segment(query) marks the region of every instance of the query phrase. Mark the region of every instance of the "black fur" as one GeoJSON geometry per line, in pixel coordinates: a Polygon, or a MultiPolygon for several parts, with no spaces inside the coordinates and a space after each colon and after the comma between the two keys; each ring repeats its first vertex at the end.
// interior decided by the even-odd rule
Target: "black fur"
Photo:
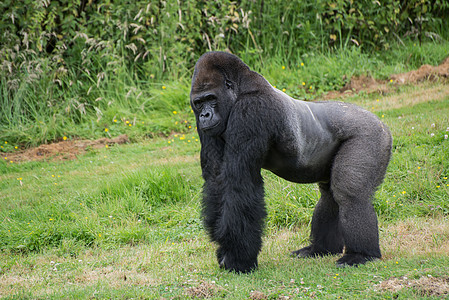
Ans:
{"type": "Polygon", "coordinates": [[[265,215],[263,180],[260,173],[262,167],[281,177],[297,183],[319,183],[321,195],[312,219],[311,244],[292,253],[300,257],[319,256],[346,252],[337,262],[339,266],[363,264],[367,261],[381,257],[376,216],[371,200],[378,185],[382,182],[390,158],[392,138],[388,128],[372,114],[354,105],[337,102],[305,102],[294,99],[274,88],[259,74],[251,70],[236,56],[223,52],[211,52],[203,55],[196,64],[192,82],[191,105],[196,117],[201,144],[201,166],[204,180],[203,215],[205,226],[212,240],[218,244],[217,257],[220,266],[228,270],[239,272],[249,272],[258,267],[257,258],[262,246],[263,223],[265,215]]]}

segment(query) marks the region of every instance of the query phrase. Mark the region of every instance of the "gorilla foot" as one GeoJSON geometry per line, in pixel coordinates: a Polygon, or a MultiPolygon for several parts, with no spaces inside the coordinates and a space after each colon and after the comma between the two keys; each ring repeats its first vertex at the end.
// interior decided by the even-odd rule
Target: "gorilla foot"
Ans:
{"type": "Polygon", "coordinates": [[[379,259],[379,257],[368,256],[366,255],[354,253],[348,253],[350,254],[346,254],[338,260],[337,261],[337,267],[355,266],[356,267],[359,265],[364,264],[369,261],[373,261],[374,260],[379,259]]]}
{"type": "Polygon", "coordinates": [[[314,256],[317,256],[315,255],[314,255],[312,249],[312,245],[305,247],[298,250],[294,251],[291,252],[291,256],[300,258],[304,258],[314,256]]]}
{"type": "Polygon", "coordinates": [[[238,261],[230,259],[229,258],[229,257],[225,255],[220,258],[219,259],[219,267],[231,272],[242,273],[249,273],[253,271],[258,268],[258,264],[257,260],[253,261],[238,261]]]}
{"type": "Polygon", "coordinates": [[[313,245],[310,245],[308,246],[295,251],[292,251],[291,254],[294,257],[302,258],[315,257],[323,256],[331,254],[337,254],[330,251],[318,251],[314,249],[313,245]]]}

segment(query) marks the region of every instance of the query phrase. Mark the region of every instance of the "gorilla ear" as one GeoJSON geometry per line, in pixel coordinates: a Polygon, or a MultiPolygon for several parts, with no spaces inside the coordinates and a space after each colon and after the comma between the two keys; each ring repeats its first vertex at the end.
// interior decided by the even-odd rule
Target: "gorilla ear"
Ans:
{"type": "Polygon", "coordinates": [[[226,87],[229,89],[233,89],[234,87],[232,82],[226,79],[225,82],[226,87]]]}

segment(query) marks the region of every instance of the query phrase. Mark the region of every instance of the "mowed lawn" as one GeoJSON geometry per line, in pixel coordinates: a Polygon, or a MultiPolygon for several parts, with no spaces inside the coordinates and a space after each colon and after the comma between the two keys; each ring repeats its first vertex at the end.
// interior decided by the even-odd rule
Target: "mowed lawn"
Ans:
{"type": "Polygon", "coordinates": [[[329,299],[407,299],[445,297],[449,295],[449,84],[442,82],[399,87],[384,95],[363,93],[344,99],[372,111],[390,127],[394,138],[393,156],[384,182],[377,191],[374,203],[379,219],[380,240],[383,259],[355,268],[336,268],[335,263],[337,256],[311,259],[293,259],[288,253],[307,245],[312,213],[319,195],[316,185],[299,185],[287,182],[264,170],[267,215],[263,249],[259,258],[259,269],[251,274],[240,275],[220,270],[215,258],[215,245],[209,242],[200,219],[200,205],[202,180],[199,159],[200,144],[196,133],[172,134],[167,138],[157,137],[139,142],[92,149],[72,160],[53,158],[35,161],[12,161],[2,156],[0,165],[0,297],[7,299],[137,298],[288,299],[306,298],[329,299]]]}

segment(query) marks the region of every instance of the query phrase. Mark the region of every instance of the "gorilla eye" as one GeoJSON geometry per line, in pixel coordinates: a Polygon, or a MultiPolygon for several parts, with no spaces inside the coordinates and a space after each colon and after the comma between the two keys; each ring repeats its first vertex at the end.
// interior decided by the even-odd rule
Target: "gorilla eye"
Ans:
{"type": "Polygon", "coordinates": [[[196,109],[200,110],[203,108],[204,104],[206,104],[210,106],[215,107],[217,106],[217,100],[216,102],[217,97],[213,94],[208,94],[197,98],[193,100],[193,104],[196,109]]]}
{"type": "Polygon", "coordinates": [[[194,103],[194,107],[199,110],[201,110],[203,106],[203,101],[195,101],[194,103]]]}
{"type": "Polygon", "coordinates": [[[227,80],[226,79],[225,84],[228,89],[232,89],[233,87],[233,85],[231,81],[227,80]]]}

